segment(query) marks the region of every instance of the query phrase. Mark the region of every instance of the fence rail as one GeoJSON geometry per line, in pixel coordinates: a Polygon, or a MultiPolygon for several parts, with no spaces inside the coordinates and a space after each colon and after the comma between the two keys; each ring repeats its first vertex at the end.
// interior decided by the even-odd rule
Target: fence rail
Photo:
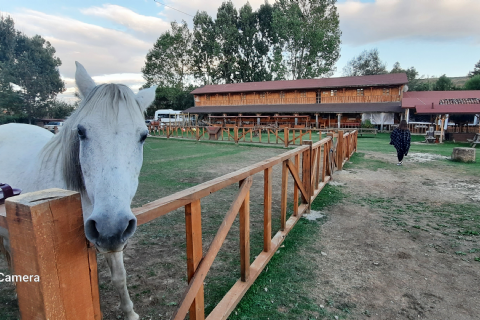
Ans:
{"type": "MultiPolygon", "coordinates": [[[[357,141],[357,132],[340,132],[330,134],[314,144],[311,140],[302,141],[303,145],[277,156],[155,201],[133,210],[137,218],[138,225],[147,223],[179,208],[184,207],[186,226],[186,242],[188,286],[178,309],[171,319],[184,319],[189,312],[191,320],[205,320],[203,282],[238,213],[240,224],[240,278],[227,293],[206,319],[226,319],[278,249],[288,233],[295,225],[304,213],[309,211],[312,202],[328,182],[336,169],[341,170],[345,161],[356,151],[357,141]],[[202,253],[202,235],[201,200],[210,194],[236,183],[240,186],[239,190],[206,253],[202,253]],[[263,208],[263,250],[250,265],[250,189],[253,179],[253,175],[262,172],[264,181],[263,208]],[[272,237],[272,175],[273,167],[278,164],[282,165],[280,230],[272,237]],[[290,176],[293,180],[293,213],[287,220],[287,192],[290,176]]],[[[0,214],[0,226],[8,226],[12,243],[14,272],[18,273],[21,268],[31,264],[29,260],[21,258],[19,252],[29,252],[36,249],[33,239],[39,235],[20,232],[24,219],[18,219],[23,212],[19,205],[26,201],[39,212],[48,209],[44,216],[52,222],[28,220],[30,230],[45,235],[42,241],[58,242],[57,233],[75,232],[75,269],[83,269],[75,272],[70,270],[73,262],[71,254],[58,255],[62,261],[44,259],[50,255],[44,253],[42,263],[50,263],[50,268],[42,269],[45,277],[41,283],[41,287],[30,286],[25,290],[19,290],[18,295],[22,318],[31,318],[24,316],[33,309],[28,305],[32,299],[40,301],[49,293],[48,289],[58,281],[58,273],[73,281],[80,281],[72,276],[78,273],[84,274],[83,278],[85,291],[75,293],[76,307],[63,301],[69,301],[69,294],[65,290],[55,293],[56,300],[52,304],[35,307],[41,312],[49,308],[78,309],[78,304],[86,304],[85,310],[92,310],[86,315],[67,316],[63,313],[50,313],[50,319],[100,319],[95,253],[88,244],[83,234],[83,223],[78,193],[67,192],[63,198],[56,190],[43,191],[32,198],[32,193],[8,199],[6,206],[6,217],[0,214]],[[73,205],[78,209],[65,215],[65,210],[73,205]],[[64,201],[62,205],[51,204],[55,201],[64,201]],[[51,228],[52,224],[56,226],[54,233],[51,228]],[[70,224],[72,218],[77,224],[70,224]],[[65,219],[70,219],[67,225],[65,219]],[[37,205],[44,206],[39,209],[37,205]]],[[[67,252],[65,248],[59,247],[58,252],[67,252]]],[[[68,284],[62,288],[71,289],[68,284]]],[[[24,283],[27,287],[32,283],[24,283]]]]}
{"type": "MultiPolygon", "coordinates": [[[[239,127],[235,126],[229,127],[212,127],[219,130],[215,133],[209,133],[208,127],[154,126],[150,126],[149,131],[152,136],[162,136],[168,138],[174,138],[193,139],[198,141],[203,140],[208,140],[231,141],[238,144],[242,142],[251,143],[282,144],[286,147],[292,146],[302,145],[303,140],[321,141],[324,133],[341,131],[343,129],[315,129],[302,127],[294,128],[287,127],[281,128],[265,126],[255,126],[239,127]]],[[[352,131],[355,129],[349,129],[352,131]]]]}

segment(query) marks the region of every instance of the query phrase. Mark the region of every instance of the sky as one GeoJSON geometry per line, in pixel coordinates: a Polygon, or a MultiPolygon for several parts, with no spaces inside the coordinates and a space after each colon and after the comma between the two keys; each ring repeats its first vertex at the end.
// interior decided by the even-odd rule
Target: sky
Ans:
{"type": "MultiPolygon", "coordinates": [[[[74,77],[76,61],[82,63],[97,84],[113,82],[126,84],[136,91],[144,83],[141,72],[147,52],[162,33],[169,29],[171,22],[184,20],[192,27],[192,19],[197,11],[205,11],[214,18],[222,0],[158,0],[162,5],[152,0],[113,0],[109,2],[98,0],[48,0],[0,0],[0,14],[9,15],[14,19],[16,28],[30,36],[40,34],[56,48],[56,55],[62,62],[60,72],[67,89],[60,97],[71,102],[75,90],[74,77]]],[[[337,5],[342,33],[340,57],[336,64],[335,77],[342,76],[342,70],[349,60],[358,55],[364,50],[378,49],[381,58],[390,70],[398,60],[403,68],[415,67],[422,77],[437,77],[445,74],[449,77],[466,76],[480,59],[480,4],[480,0],[338,0],[337,5]]],[[[250,5],[256,10],[266,0],[249,0],[250,5]]],[[[232,0],[237,9],[245,4],[246,0],[232,0]]]]}

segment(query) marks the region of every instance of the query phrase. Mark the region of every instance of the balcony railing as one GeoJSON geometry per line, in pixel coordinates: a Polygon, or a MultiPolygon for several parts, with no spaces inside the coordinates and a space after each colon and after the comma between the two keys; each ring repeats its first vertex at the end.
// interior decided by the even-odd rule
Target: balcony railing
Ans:
{"type": "MultiPolygon", "coordinates": [[[[195,106],[216,106],[239,105],[261,105],[284,104],[312,104],[319,103],[315,97],[305,97],[303,98],[280,98],[248,99],[240,99],[218,100],[196,101],[195,106]]],[[[371,96],[365,95],[367,96],[335,96],[321,97],[321,103],[366,103],[389,102],[396,102],[400,101],[400,96],[379,95],[371,96]]]]}

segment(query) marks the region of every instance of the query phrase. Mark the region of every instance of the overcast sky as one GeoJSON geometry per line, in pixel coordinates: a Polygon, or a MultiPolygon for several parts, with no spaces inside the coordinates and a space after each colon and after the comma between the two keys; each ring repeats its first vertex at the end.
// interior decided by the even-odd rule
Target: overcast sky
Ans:
{"type": "MultiPolygon", "coordinates": [[[[71,97],[74,90],[75,61],[82,63],[97,83],[113,82],[127,84],[135,90],[143,84],[141,73],[146,54],[160,34],[168,29],[171,22],[185,20],[192,27],[192,17],[198,11],[206,11],[214,18],[222,0],[201,1],[197,0],[158,0],[169,7],[156,3],[152,0],[125,0],[106,2],[91,0],[51,0],[47,1],[29,0],[0,0],[0,13],[13,16],[17,29],[29,35],[40,34],[56,48],[57,55],[62,61],[60,72],[67,85],[66,97],[71,97]]],[[[341,76],[342,69],[349,60],[366,49],[378,48],[382,61],[386,63],[389,70],[397,60],[405,68],[413,66],[424,76],[438,76],[445,74],[450,77],[465,76],[480,59],[480,4],[480,0],[339,0],[337,4],[342,34],[341,56],[336,65],[337,71],[334,76],[341,76]]],[[[250,3],[255,11],[265,0],[250,0],[250,3]]],[[[232,0],[237,9],[245,4],[245,0],[232,0]]]]}

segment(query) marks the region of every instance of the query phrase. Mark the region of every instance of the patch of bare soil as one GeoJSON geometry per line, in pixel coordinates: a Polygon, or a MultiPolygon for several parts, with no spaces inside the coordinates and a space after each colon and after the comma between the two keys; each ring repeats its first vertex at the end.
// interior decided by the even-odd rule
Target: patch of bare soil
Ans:
{"type": "Polygon", "coordinates": [[[430,215],[428,227],[414,225],[423,212],[417,212],[412,215],[395,206],[407,207],[411,204],[423,203],[427,207],[443,208],[447,203],[470,204],[478,202],[478,192],[480,185],[478,178],[462,176],[455,167],[445,165],[432,159],[432,165],[426,166],[408,160],[397,170],[394,157],[379,153],[367,152],[364,159],[388,160],[392,165],[392,169],[379,169],[375,171],[354,168],[336,173],[334,182],[349,196],[342,203],[324,211],[330,218],[322,227],[320,249],[327,254],[316,256],[318,282],[312,295],[319,305],[335,310],[344,310],[347,319],[480,319],[480,262],[464,258],[466,248],[479,247],[478,236],[462,236],[432,226],[442,225],[442,216],[430,215]],[[392,206],[368,205],[368,199],[393,199],[392,206]],[[386,218],[396,217],[393,211],[397,211],[399,219],[403,217],[401,223],[393,224],[386,223],[386,218]],[[451,246],[453,240],[457,246],[451,246]]]}

